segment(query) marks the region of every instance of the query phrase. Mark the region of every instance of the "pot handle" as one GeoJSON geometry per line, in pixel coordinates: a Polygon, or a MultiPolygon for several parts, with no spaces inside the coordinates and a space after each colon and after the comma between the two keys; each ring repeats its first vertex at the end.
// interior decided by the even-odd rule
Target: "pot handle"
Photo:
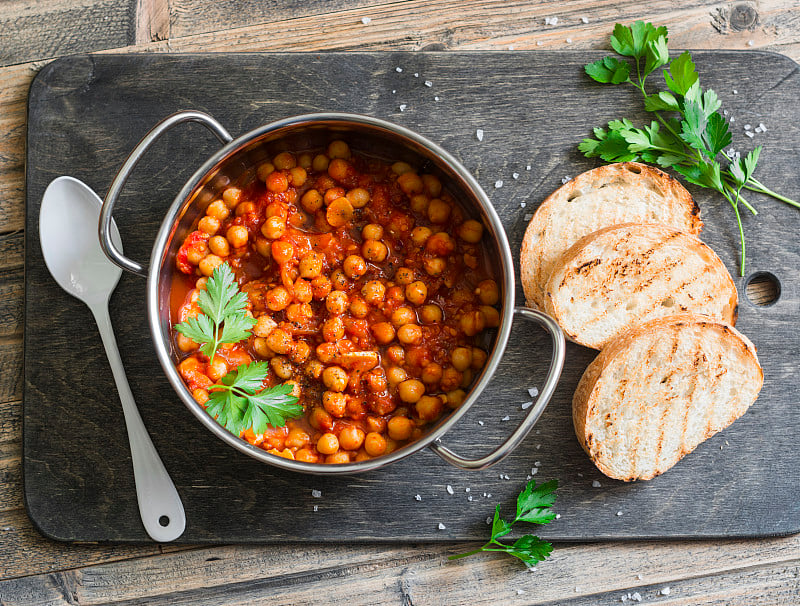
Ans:
{"type": "Polygon", "coordinates": [[[556,321],[546,314],[540,311],[523,307],[515,307],[514,313],[539,324],[550,334],[553,344],[551,362],[546,379],[536,402],[532,407],[523,421],[506,441],[489,454],[477,459],[471,459],[462,457],[437,441],[430,444],[429,448],[445,461],[457,467],[467,470],[479,470],[487,468],[502,460],[518,446],[537,422],[554,392],[563,368],[565,353],[565,341],[563,333],[556,321]]]}
{"type": "Polygon", "coordinates": [[[143,277],[147,277],[148,269],[128,258],[116,247],[111,238],[111,226],[113,209],[127,180],[143,155],[162,134],[176,125],[186,122],[193,122],[200,123],[211,131],[221,143],[228,144],[233,138],[223,126],[208,114],[197,111],[180,111],[165,118],[157,124],[147,133],[130,154],[116,175],[109,189],[102,206],[99,221],[99,237],[101,248],[109,259],[119,267],[143,277]]]}

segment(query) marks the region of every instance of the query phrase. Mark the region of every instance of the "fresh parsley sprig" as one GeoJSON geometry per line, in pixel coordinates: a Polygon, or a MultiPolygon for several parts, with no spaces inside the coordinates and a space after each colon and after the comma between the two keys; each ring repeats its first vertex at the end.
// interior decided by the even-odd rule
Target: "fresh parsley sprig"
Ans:
{"type": "Polygon", "coordinates": [[[200,351],[212,360],[221,343],[236,343],[249,337],[251,329],[257,321],[246,313],[247,295],[239,291],[233,272],[226,262],[215,268],[207,283],[206,289],[199,292],[198,304],[203,313],[194,318],[190,318],[175,326],[176,330],[190,339],[201,345],[200,351]]]}
{"type": "Polygon", "coordinates": [[[210,396],[205,410],[230,432],[237,436],[250,427],[256,435],[265,432],[268,424],[274,427],[283,427],[288,419],[303,415],[303,409],[296,396],[290,395],[293,386],[284,384],[263,389],[263,382],[267,375],[269,366],[267,362],[253,362],[228,373],[220,382],[210,387],[210,396]]]}
{"type": "Polygon", "coordinates": [[[610,121],[606,128],[594,128],[594,138],[584,139],[577,147],[587,157],[599,157],[607,162],[643,161],[674,169],[690,183],[717,191],[726,198],[734,209],[741,241],[741,257],[740,272],[744,276],[746,248],[739,203],[756,216],[757,211],[741,194],[742,188],[768,195],[800,209],[800,204],[769,189],[753,176],[761,150],[759,146],[743,158],[726,153],[724,149],[733,140],[727,122],[718,111],[721,103],[714,90],[700,88],[699,75],[690,53],[686,50],[670,62],[667,28],[639,21],[629,26],[616,23],[610,42],[617,54],[633,59],[633,63],[610,56],[584,66],[586,73],[597,82],[608,84],[631,84],[643,94],[645,110],[654,114],[657,119],[638,129],[627,119],[610,121]],[[663,76],[667,89],[650,94],[645,87],[646,77],[665,65],[663,76]],[[721,155],[725,168],[716,158],[721,155]]]}
{"type": "Polygon", "coordinates": [[[516,517],[510,522],[502,518],[500,514],[500,504],[496,506],[491,532],[491,538],[482,547],[465,553],[449,556],[450,560],[460,559],[481,552],[504,552],[522,560],[528,567],[532,567],[549,556],[553,548],[551,544],[533,535],[525,535],[517,539],[513,544],[504,543],[497,540],[511,533],[514,524],[521,521],[536,524],[545,524],[555,519],[556,515],[552,509],[556,498],[555,491],[558,484],[556,480],[543,483],[537,486],[535,480],[531,480],[518,496],[516,517]]]}

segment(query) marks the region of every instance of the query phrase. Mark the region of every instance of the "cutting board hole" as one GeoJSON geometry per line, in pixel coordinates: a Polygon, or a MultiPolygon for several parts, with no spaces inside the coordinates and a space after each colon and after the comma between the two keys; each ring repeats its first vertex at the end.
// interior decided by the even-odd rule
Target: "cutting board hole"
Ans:
{"type": "Polygon", "coordinates": [[[763,271],[752,274],[747,280],[745,286],[745,292],[749,301],[754,305],[764,307],[774,305],[778,300],[781,293],[781,286],[780,282],[776,276],[769,272],[763,271]]]}
{"type": "Polygon", "coordinates": [[[166,527],[168,526],[170,522],[170,518],[165,515],[161,515],[163,516],[160,516],[158,521],[159,523],[162,527],[166,527]]]}

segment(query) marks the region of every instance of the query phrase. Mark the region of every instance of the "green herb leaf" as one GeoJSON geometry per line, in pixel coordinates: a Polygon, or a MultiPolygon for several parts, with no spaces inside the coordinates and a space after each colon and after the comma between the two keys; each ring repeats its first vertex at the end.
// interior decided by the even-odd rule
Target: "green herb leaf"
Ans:
{"type": "Polygon", "coordinates": [[[680,95],[684,95],[694,83],[698,82],[699,76],[695,69],[695,65],[691,59],[691,55],[688,51],[684,51],[679,57],[670,62],[668,70],[664,70],[664,76],[666,83],[670,90],[680,95]]]}
{"type": "Polygon", "coordinates": [[[602,83],[621,84],[629,80],[630,65],[625,61],[621,61],[613,57],[608,56],[593,63],[586,65],[584,69],[588,75],[598,82],[602,83]]]}
{"type": "Polygon", "coordinates": [[[680,136],[689,146],[710,156],[709,152],[706,147],[703,137],[707,122],[704,112],[698,103],[692,101],[685,103],[684,112],[684,119],[681,123],[682,131],[680,136]]]}
{"type": "Polygon", "coordinates": [[[261,390],[269,371],[268,362],[254,362],[240,367],[224,376],[221,384],[214,384],[209,390],[209,398],[206,408],[207,412],[229,431],[238,436],[244,431],[251,428],[256,435],[265,432],[268,425],[275,427],[283,427],[288,419],[303,415],[303,408],[298,403],[298,398],[291,394],[292,386],[283,384],[261,390]]]}
{"type": "Polygon", "coordinates": [[[645,109],[652,112],[659,111],[679,111],[680,109],[677,99],[675,98],[673,94],[667,91],[662,91],[657,94],[648,96],[645,99],[645,109]]]}
{"type": "Polygon", "coordinates": [[[633,57],[638,60],[644,56],[648,43],[662,36],[666,45],[667,33],[667,27],[655,27],[649,22],[637,21],[630,27],[620,24],[616,24],[611,39],[612,48],[620,55],[633,57]]]}
{"type": "Polygon", "coordinates": [[[221,343],[236,343],[249,337],[251,328],[256,324],[256,320],[246,314],[247,295],[239,291],[234,275],[227,263],[222,263],[213,272],[207,283],[205,290],[201,290],[198,297],[198,305],[203,313],[196,318],[190,318],[174,327],[177,331],[201,345],[200,351],[211,360],[221,343]]]}
{"type": "MultiPolygon", "coordinates": [[[[666,35],[659,35],[656,39],[647,41],[645,52],[645,61],[644,78],[659,67],[663,66],[669,62],[669,54],[666,35]]],[[[663,28],[665,32],[667,28],[663,28]]]]}
{"type": "Polygon", "coordinates": [[[727,123],[719,113],[714,112],[710,116],[707,123],[703,137],[706,146],[710,152],[708,157],[714,158],[727,146],[731,143],[732,137],[727,123]]]}
{"type": "Polygon", "coordinates": [[[511,523],[503,519],[500,514],[500,505],[496,506],[491,533],[491,537],[482,547],[465,553],[449,556],[449,559],[458,559],[484,551],[497,551],[506,553],[520,559],[530,567],[547,558],[553,549],[551,544],[533,535],[526,535],[519,538],[512,544],[502,543],[498,539],[509,534],[516,522],[525,522],[537,524],[545,524],[555,519],[555,514],[551,508],[555,502],[555,492],[558,482],[554,480],[537,486],[535,480],[530,480],[517,498],[517,515],[511,523]]]}

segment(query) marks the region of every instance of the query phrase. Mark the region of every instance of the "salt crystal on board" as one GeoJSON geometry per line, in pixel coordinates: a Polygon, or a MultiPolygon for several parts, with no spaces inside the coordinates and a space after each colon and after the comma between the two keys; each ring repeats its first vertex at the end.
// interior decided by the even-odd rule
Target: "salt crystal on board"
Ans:
{"type": "Polygon", "coordinates": [[[432,81],[426,80],[424,83],[425,86],[428,87],[432,87],[432,81]]]}
{"type": "Polygon", "coordinates": [[[438,529],[441,530],[445,530],[446,528],[446,527],[442,522],[438,523],[438,529]]]}
{"type": "Polygon", "coordinates": [[[497,189],[502,188],[503,184],[503,181],[501,180],[497,180],[494,185],[495,188],[497,189]]]}
{"type": "Polygon", "coordinates": [[[416,493],[415,497],[414,497],[416,501],[421,501],[422,499],[421,495],[417,494],[416,493]]]}
{"type": "Polygon", "coordinates": [[[395,68],[395,71],[399,73],[402,73],[403,71],[403,69],[399,66],[395,68]]]}
{"type": "Polygon", "coordinates": [[[454,493],[454,491],[451,485],[447,485],[446,490],[449,493],[447,494],[453,495],[454,493]]]}
{"type": "Polygon", "coordinates": [[[501,421],[509,421],[511,416],[507,415],[503,417],[502,416],[501,421]]]}
{"type": "Polygon", "coordinates": [[[361,20],[361,22],[365,25],[367,25],[371,23],[371,18],[367,17],[363,17],[361,20]]]}
{"type": "Polygon", "coordinates": [[[519,178],[520,174],[516,172],[515,171],[512,175],[512,178],[516,180],[517,179],[519,178]]]}
{"type": "Polygon", "coordinates": [[[312,489],[311,494],[312,492],[312,497],[316,498],[320,498],[322,496],[322,492],[320,490],[312,489]]]}
{"type": "Polygon", "coordinates": [[[592,483],[592,487],[597,488],[601,487],[601,483],[599,481],[595,480],[593,480],[592,483]]]}
{"type": "Polygon", "coordinates": [[[587,24],[589,23],[589,19],[587,17],[583,16],[581,18],[582,23],[587,24]]]}
{"type": "Polygon", "coordinates": [[[535,387],[528,388],[528,392],[531,397],[536,397],[539,395],[539,391],[537,387],[533,386],[535,387]]]}
{"type": "Polygon", "coordinates": [[[481,129],[477,129],[476,132],[476,137],[478,141],[483,141],[484,135],[484,131],[481,129]]]}

